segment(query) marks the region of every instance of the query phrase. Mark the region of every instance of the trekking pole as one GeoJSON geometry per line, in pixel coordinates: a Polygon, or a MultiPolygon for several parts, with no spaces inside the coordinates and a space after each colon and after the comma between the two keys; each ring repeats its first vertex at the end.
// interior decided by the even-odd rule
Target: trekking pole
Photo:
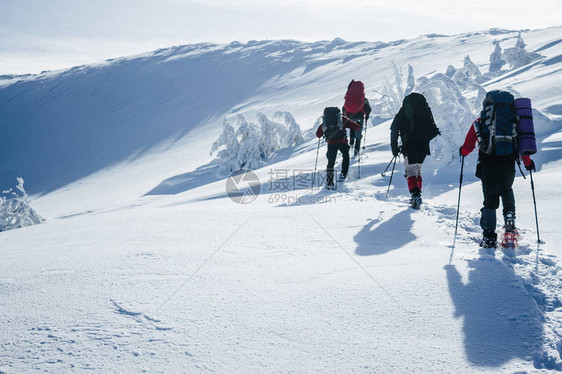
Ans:
{"type": "Polygon", "coordinates": [[[365,150],[366,146],[366,140],[367,130],[368,118],[366,118],[365,123],[365,132],[363,140],[363,144],[362,149],[365,150]]]}
{"type": "Polygon", "coordinates": [[[388,196],[392,180],[393,174],[395,168],[396,160],[397,157],[394,157],[394,161],[391,174],[389,183],[388,188],[386,194],[386,196],[388,196]]]}
{"type": "Polygon", "coordinates": [[[461,191],[463,178],[464,159],[465,155],[461,155],[461,170],[460,174],[459,187],[458,202],[457,207],[456,220],[454,238],[453,245],[450,258],[449,264],[451,264],[452,259],[456,242],[456,239],[458,227],[458,222],[460,206],[461,191]]]}
{"type": "Polygon", "coordinates": [[[361,156],[361,152],[359,152],[358,157],[358,174],[357,179],[360,179],[360,170],[361,156]]]}
{"type": "Polygon", "coordinates": [[[319,150],[321,139],[321,138],[318,139],[317,152],[315,164],[313,175],[312,188],[314,188],[315,184],[316,175],[317,169],[317,164],[318,160],[319,150]]]}
{"type": "Polygon", "coordinates": [[[381,174],[382,177],[385,177],[385,174],[386,172],[389,168],[392,163],[396,157],[397,156],[393,156],[393,157],[390,161],[386,168],[385,169],[381,174]]]}
{"type": "Polygon", "coordinates": [[[533,176],[532,177],[532,172],[533,171],[529,170],[530,176],[531,186],[533,199],[534,207],[535,218],[536,222],[537,234],[537,243],[539,244],[541,243],[540,239],[539,230],[538,220],[537,211],[535,194],[533,176]]]}

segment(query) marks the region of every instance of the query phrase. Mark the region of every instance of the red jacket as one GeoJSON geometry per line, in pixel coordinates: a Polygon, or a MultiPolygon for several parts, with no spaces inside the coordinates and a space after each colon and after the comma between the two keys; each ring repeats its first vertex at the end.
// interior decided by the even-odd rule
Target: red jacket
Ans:
{"type": "MultiPolygon", "coordinates": [[[[360,125],[344,116],[342,116],[343,126],[344,130],[347,128],[354,130],[361,130],[362,128],[360,125]]],[[[347,135],[346,137],[342,138],[327,140],[328,145],[329,144],[347,144],[348,142],[347,135]]],[[[320,139],[323,135],[323,132],[322,123],[318,128],[316,132],[316,136],[320,139]]]]}
{"type": "MultiPolygon", "coordinates": [[[[474,121],[469,130],[467,134],[463,145],[461,148],[461,152],[463,156],[466,156],[472,152],[477,144],[478,140],[474,124],[475,121],[480,121],[480,117],[474,121]]],[[[529,166],[531,164],[531,160],[530,156],[526,155],[522,155],[523,162],[525,166],[529,166]]]]}

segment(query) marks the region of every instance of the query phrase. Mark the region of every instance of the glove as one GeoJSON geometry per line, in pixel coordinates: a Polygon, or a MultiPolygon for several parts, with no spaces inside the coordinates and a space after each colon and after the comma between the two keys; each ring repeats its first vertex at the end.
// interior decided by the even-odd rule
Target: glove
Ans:
{"type": "Polygon", "coordinates": [[[393,147],[392,150],[393,157],[397,157],[400,153],[401,151],[401,147],[399,146],[395,146],[397,147],[393,147]]]}
{"type": "Polygon", "coordinates": [[[461,145],[459,148],[459,156],[462,156],[460,157],[464,156],[462,152],[463,147],[461,145]]]}
{"type": "Polygon", "coordinates": [[[533,160],[531,160],[530,164],[525,166],[526,170],[536,172],[536,169],[535,164],[533,160]]]}

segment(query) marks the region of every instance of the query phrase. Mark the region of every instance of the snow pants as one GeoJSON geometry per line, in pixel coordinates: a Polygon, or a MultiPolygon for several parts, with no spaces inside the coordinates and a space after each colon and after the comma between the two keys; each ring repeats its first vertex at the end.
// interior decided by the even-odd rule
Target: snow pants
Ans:
{"type": "Polygon", "coordinates": [[[422,185],[422,177],[421,168],[426,155],[423,151],[418,153],[410,153],[404,156],[405,176],[407,180],[409,192],[413,194],[417,194],[421,193],[422,185]]]}
{"type": "Polygon", "coordinates": [[[343,175],[347,175],[349,168],[350,159],[349,158],[349,152],[350,146],[346,143],[344,144],[328,144],[326,156],[328,160],[327,169],[326,181],[328,185],[332,185],[334,176],[334,167],[336,160],[338,150],[342,153],[343,158],[342,163],[342,167],[341,171],[343,175]]]}
{"type": "Polygon", "coordinates": [[[515,213],[515,201],[512,186],[515,176],[515,161],[511,160],[503,160],[499,161],[488,161],[479,163],[477,167],[477,175],[481,180],[484,200],[481,215],[480,225],[483,230],[496,230],[496,211],[499,207],[500,197],[502,202],[503,212],[504,218],[507,212],[511,212],[515,213]]]}
{"type": "Polygon", "coordinates": [[[360,119],[353,119],[353,121],[360,125],[361,129],[360,130],[356,130],[350,129],[350,145],[355,147],[356,152],[359,152],[361,144],[362,135],[364,119],[362,118],[360,119]]]}

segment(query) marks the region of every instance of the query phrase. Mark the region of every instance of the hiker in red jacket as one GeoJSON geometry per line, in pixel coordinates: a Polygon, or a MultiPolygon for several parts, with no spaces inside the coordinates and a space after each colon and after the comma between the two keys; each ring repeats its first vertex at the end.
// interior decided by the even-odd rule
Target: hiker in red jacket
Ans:
{"type": "MultiPolygon", "coordinates": [[[[481,213],[480,225],[483,230],[483,239],[480,245],[485,248],[494,248],[497,246],[496,221],[496,211],[499,207],[500,197],[502,201],[504,220],[506,231],[515,231],[515,201],[512,186],[515,176],[515,162],[520,155],[516,152],[507,156],[500,156],[493,154],[488,154],[481,150],[478,151],[478,162],[476,170],[476,176],[481,179],[484,199],[483,206],[481,213]]],[[[479,117],[471,126],[466,136],[464,143],[459,150],[460,156],[466,156],[471,153],[474,149],[478,140],[477,134],[475,126],[480,128],[481,120],[479,117]]],[[[528,155],[522,155],[523,162],[527,170],[536,171],[535,164],[528,155]]]]}
{"type": "Polygon", "coordinates": [[[346,129],[359,130],[361,127],[356,123],[341,115],[340,109],[336,107],[327,107],[324,111],[322,122],[315,133],[318,138],[324,136],[328,145],[326,155],[328,159],[326,181],[326,188],[331,189],[335,188],[333,179],[334,177],[334,167],[338,150],[342,153],[343,159],[340,180],[343,181],[347,175],[349,167],[349,148],[346,129]]]}
{"type": "Polygon", "coordinates": [[[345,101],[342,110],[343,115],[355,122],[360,126],[360,130],[350,130],[350,146],[354,148],[353,158],[357,157],[360,151],[363,128],[364,124],[366,125],[372,109],[368,100],[365,96],[364,89],[364,84],[360,81],[352,80],[349,84],[345,97],[345,101]]]}

